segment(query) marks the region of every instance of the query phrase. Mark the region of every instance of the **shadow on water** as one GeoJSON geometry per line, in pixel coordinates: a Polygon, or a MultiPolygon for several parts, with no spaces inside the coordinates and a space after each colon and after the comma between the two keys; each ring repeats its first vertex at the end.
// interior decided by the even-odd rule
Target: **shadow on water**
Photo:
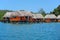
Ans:
{"type": "Polygon", "coordinates": [[[15,26],[20,25],[31,25],[40,24],[44,25],[43,24],[47,25],[48,24],[60,24],[60,22],[52,22],[48,23],[44,22],[36,23],[6,23],[0,22],[0,24],[12,25],[17,25],[15,26]]]}
{"type": "Polygon", "coordinates": [[[0,22],[1,23],[6,24],[17,25],[28,25],[37,24],[41,24],[39,23],[6,23],[0,22]]]}

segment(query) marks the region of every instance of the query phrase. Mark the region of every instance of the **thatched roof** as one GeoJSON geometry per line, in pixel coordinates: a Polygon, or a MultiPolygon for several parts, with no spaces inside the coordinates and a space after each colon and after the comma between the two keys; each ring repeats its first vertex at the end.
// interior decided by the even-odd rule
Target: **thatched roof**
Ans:
{"type": "Polygon", "coordinates": [[[2,17],[9,17],[16,16],[18,14],[15,12],[6,12],[6,14],[2,17]]]}
{"type": "Polygon", "coordinates": [[[32,14],[32,18],[35,18],[36,20],[36,14],[32,14]]]}
{"type": "Polygon", "coordinates": [[[14,12],[8,12],[2,17],[8,17],[19,16],[32,16],[32,13],[27,11],[18,11],[14,12]]]}
{"type": "Polygon", "coordinates": [[[44,17],[46,18],[52,18],[50,19],[55,18],[57,17],[53,14],[49,14],[44,17]]]}
{"type": "Polygon", "coordinates": [[[32,17],[35,18],[45,18],[41,15],[43,14],[32,14],[32,17]]]}
{"type": "Polygon", "coordinates": [[[32,13],[27,11],[17,11],[20,15],[21,16],[32,16],[32,13]]]}
{"type": "Polygon", "coordinates": [[[57,19],[60,19],[60,15],[59,16],[58,14],[57,19]]]}

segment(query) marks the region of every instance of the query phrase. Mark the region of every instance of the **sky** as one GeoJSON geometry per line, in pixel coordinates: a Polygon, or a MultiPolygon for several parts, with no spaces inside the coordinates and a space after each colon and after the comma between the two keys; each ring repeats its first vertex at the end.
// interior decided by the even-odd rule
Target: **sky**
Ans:
{"type": "Polygon", "coordinates": [[[42,7],[44,9],[46,13],[51,12],[49,11],[53,11],[53,9],[57,7],[59,4],[60,6],[60,0],[0,0],[0,10],[24,10],[29,11],[38,12],[42,7]]]}

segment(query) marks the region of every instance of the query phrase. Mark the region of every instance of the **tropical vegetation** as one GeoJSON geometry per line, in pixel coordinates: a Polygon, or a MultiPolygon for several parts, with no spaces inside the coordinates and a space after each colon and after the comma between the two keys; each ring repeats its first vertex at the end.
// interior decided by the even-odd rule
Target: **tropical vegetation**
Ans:
{"type": "Polygon", "coordinates": [[[7,12],[11,12],[11,10],[0,10],[0,20],[2,20],[5,13],[7,12]]]}
{"type": "MultiPolygon", "coordinates": [[[[55,14],[56,16],[60,15],[60,5],[51,12],[48,14],[55,14]]],[[[12,10],[0,10],[0,20],[4,19],[3,18],[3,15],[7,12],[12,12],[12,10]]],[[[47,13],[42,9],[41,9],[37,12],[31,12],[34,13],[41,13],[44,17],[47,13]]]]}

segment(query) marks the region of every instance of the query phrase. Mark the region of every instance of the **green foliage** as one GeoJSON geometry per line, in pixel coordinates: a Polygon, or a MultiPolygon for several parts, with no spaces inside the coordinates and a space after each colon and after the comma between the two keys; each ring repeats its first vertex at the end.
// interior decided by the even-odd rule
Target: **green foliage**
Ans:
{"type": "MultiPolygon", "coordinates": [[[[56,16],[60,15],[60,5],[51,12],[49,13],[51,14],[55,14],[56,16]]],[[[7,12],[13,12],[10,10],[0,10],[0,20],[4,19],[3,18],[3,15],[7,12]]],[[[31,10],[31,13],[39,13],[43,15],[44,16],[48,13],[44,13],[46,12],[42,9],[41,9],[37,12],[32,12],[31,10]]],[[[19,11],[23,11],[25,10],[21,10],[19,11]]]]}
{"type": "Polygon", "coordinates": [[[52,14],[55,14],[56,16],[60,15],[60,4],[58,7],[53,10],[54,11],[50,13],[52,14]]]}
{"type": "Polygon", "coordinates": [[[46,15],[45,11],[42,9],[41,9],[37,12],[43,15],[44,17],[46,15]]]}
{"type": "Polygon", "coordinates": [[[8,10],[0,10],[0,20],[2,20],[4,15],[6,12],[11,12],[8,10]]]}

